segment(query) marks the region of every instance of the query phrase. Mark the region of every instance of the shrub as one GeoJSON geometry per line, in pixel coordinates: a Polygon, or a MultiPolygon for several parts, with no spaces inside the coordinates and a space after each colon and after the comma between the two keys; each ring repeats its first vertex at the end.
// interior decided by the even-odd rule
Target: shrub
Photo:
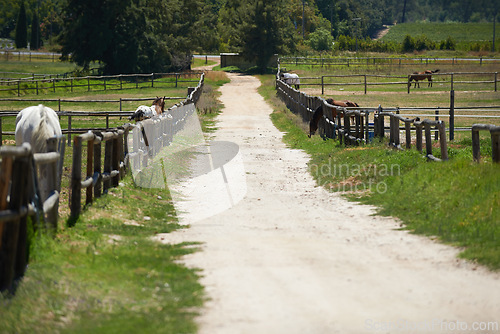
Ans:
{"type": "Polygon", "coordinates": [[[324,29],[320,28],[321,29],[318,29],[314,32],[310,34],[309,35],[308,43],[311,48],[317,51],[327,51],[332,49],[333,38],[330,33],[330,32],[324,29]]]}

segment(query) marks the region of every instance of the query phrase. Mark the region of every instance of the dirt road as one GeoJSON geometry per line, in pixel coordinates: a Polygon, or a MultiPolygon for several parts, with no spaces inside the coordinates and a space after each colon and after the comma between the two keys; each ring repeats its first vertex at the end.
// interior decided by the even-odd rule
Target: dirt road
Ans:
{"type": "Polygon", "coordinates": [[[198,319],[201,333],[211,334],[228,333],[274,334],[307,333],[359,333],[368,332],[391,333],[436,333],[455,332],[466,327],[475,333],[493,321],[500,327],[500,275],[456,258],[457,250],[398,229],[401,225],[396,219],[373,216],[373,208],[351,203],[316,186],[306,167],[308,156],[301,151],[288,149],[282,142],[282,134],[271,123],[269,115],[272,111],[256,90],[260,83],[255,77],[230,74],[231,82],[221,88],[221,100],[225,107],[219,118],[216,140],[236,143],[239,147],[246,178],[246,196],[229,209],[210,217],[199,220],[191,214],[187,216],[190,228],[157,237],[165,242],[198,241],[202,243],[202,251],[183,258],[187,266],[201,268],[202,281],[209,298],[198,319]]]}

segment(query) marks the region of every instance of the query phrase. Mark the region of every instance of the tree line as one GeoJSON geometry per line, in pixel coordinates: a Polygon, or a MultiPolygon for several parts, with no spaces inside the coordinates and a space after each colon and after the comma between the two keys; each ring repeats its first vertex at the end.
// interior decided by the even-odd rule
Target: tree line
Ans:
{"type": "Polygon", "coordinates": [[[421,20],[475,22],[492,21],[498,12],[499,4],[496,0],[265,0],[179,0],[175,1],[153,0],[0,0],[0,37],[16,37],[16,45],[20,48],[27,46],[22,42],[30,39],[30,47],[36,49],[45,41],[59,49],[66,57],[85,67],[95,62],[100,62],[105,73],[157,72],[189,68],[191,54],[198,52],[241,52],[247,59],[255,61],[262,70],[267,58],[276,53],[291,53],[310,48],[318,50],[328,48],[334,38],[364,39],[374,35],[383,25],[421,20]]]}

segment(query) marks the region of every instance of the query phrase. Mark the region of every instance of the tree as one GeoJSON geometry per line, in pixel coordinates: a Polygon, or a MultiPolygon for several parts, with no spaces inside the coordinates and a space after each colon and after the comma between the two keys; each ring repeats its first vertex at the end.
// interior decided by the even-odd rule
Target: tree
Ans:
{"type": "Polygon", "coordinates": [[[71,58],[78,64],[88,68],[92,62],[98,61],[104,64],[103,70],[107,73],[141,73],[162,72],[189,68],[193,49],[208,39],[203,33],[206,29],[200,19],[204,8],[202,0],[187,0],[173,1],[151,0],[69,0],[65,9],[64,27],[60,39],[63,55],[71,58]]]}
{"type": "Polygon", "coordinates": [[[42,45],[41,35],[40,26],[37,14],[35,11],[33,18],[31,26],[31,31],[30,48],[33,50],[39,50],[42,45]]]}
{"type": "Polygon", "coordinates": [[[309,37],[308,42],[311,48],[317,51],[327,51],[332,49],[333,44],[333,38],[328,30],[323,29],[319,29],[309,35],[309,37]]]}
{"type": "Polygon", "coordinates": [[[25,48],[27,47],[27,26],[26,11],[24,3],[22,1],[20,9],[16,26],[15,42],[18,49],[25,48]]]}
{"type": "Polygon", "coordinates": [[[268,62],[274,54],[287,52],[288,48],[294,47],[293,31],[293,27],[286,13],[284,0],[257,0],[252,4],[248,4],[247,9],[248,16],[244,23],[241,33],[241,40],[243,41],[242,54],[244,58],[257,64],[258,71],[262,73],[266,70],[268,62]]]}

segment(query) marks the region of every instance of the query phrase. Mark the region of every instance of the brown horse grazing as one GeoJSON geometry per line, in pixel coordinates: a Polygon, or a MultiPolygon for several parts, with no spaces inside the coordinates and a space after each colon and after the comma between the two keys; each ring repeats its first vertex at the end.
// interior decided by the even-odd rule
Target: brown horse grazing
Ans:
{"type": "MultiPolygon", "coordinates": [[[[318,127],[319,121],[323,115],[323,105],[320,105],[314,112],[311,120],[309,124],[309,132],[308,137],[310,138],[317,131],[318,127]]],[[[360,107],[357,103],[347,100],[343,101],[337,101],[331,98],[327,98],[326,102],[331,105],[343,107],[360,107]]],[[[334,122],[339,112],[337,108],[333,108],[332,113],[333,120],[334,122]]],[[[356,116],[351,116],[351,119],[354,120],[356,116]]],[[[344,112],[340,111],[340,115],[342,116],[344,112]]]]}
{"type": "Polygon", "coordinates": [[[323,105],[321,105],[314,111],[313,116],[309,124],[309,132],[308,136],[310,139],[313,134],[314,136],[314,134],[318,128],[319,121],[323,115],[323,105]]]}
{"type": "Polygon", "coordinates": [[[432,74],[435,73],[439,72],[439,68],[433,71],[427,70],[423,72],[414,72],[409,76],[408,87],[410,87],[412,81],[415,81],[414,86],[415,89],[418,86],[420,89],[419,81],[422,80],[428,80],[428,86],[432,87],[432,74]]]}
{"type": "Polygon", "coordinates": [[[330,98],[326,100],[326,102],[332,105],[343,107],[358,107],[360,106],[356,103],[348,100],[342,101],[338,101],[331,98],[330,98]]]}

